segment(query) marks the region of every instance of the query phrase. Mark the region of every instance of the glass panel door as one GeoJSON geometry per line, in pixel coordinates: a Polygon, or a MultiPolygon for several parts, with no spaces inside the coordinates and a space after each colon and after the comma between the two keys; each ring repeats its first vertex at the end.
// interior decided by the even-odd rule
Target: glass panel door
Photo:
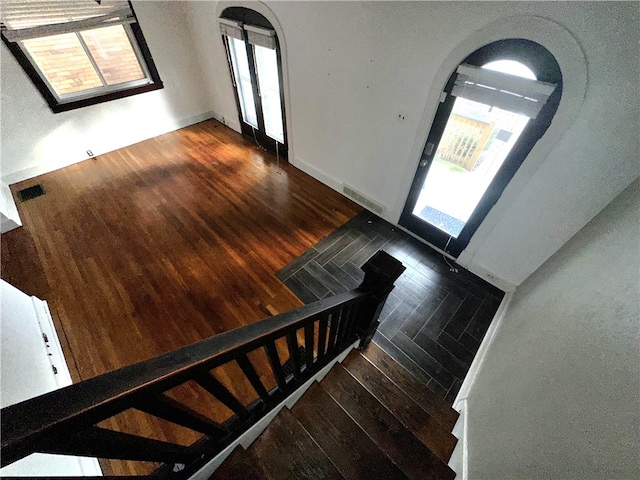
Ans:
{"type": "MultiPolygon", "coordinates": [[[[503,108],[490,105],[477,96],[472,100],[466,97],[463,89],[452,93],[456,77],[451,76],[435,118],[399,223],[438,248],[457,257],[469,242],[473,234],[498,198],[537,139],[531,132],[541,135],[550,123],[550,117],[544,118],[539,115],[533,119],[524,114],[504,109],[509,102],[502,102],[503,108]]],[[[533,71],[520,62],[505,59],[487,62],[481,67],[514,76],[537,80],[533,71]]]]}
{"type": "Polygon", "coordinates": [[[258,128],[258,124],[255,101],[249,64],[245,42],[236,38],[229,37],[229,43],[230,55],[236,81],[236,87],[242,115],[244,121],[255,128],[258,128]]]}
{"type": "MultiPolygon", "coordinates": [[[[249,37],[246,30],[240,30],[246,40],[239,39],[238,32],[222,33],[228,49],[228,58],[238,106],[241,116],[241,132],[253,139],[258,147],[286,158],[288,151],[286,137],[286,130],[282,89],[279,51],[277,49],[277,40],[274,35],[256,33],[260,28],[254,26],[254,37],[249,37]]],[[[273,30],[261,29],[268,32],[273,30]]]]}
{"type": "Polygon", "coordinates": [[[529,121],[529,117],[459,97],[455,101],[454,106],[412,212],[416,216],[456,239],[459,235],[485,193],[510,151],[529,121]]]}
{"type": "Polygon", "coordinates": [[[275,50],[256,45],[254,49],[257,69],[257,74],[266,134],[270,137],[279,142],[284,144],[284,133],[282,113],[280,84],[278,72],[277,54],[275,50]]]}

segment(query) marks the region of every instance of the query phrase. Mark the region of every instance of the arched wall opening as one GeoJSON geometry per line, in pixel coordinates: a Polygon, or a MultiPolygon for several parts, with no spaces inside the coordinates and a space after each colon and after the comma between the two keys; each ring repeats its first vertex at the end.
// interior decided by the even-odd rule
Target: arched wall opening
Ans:
{"type": "Polygon", "coordinates": [[[286,57],[286,44],[281,26],[269,8],[260,2],[244,2],[221,2],[217,7],[216,15],[220,22],[236,23],[242,32],[241,45],[234,45],[237,41],[231,36],[223,34],[221,38],[228,60],[231,78],[231,96],[235,96],[237,112],[242,133],[255,138],[262,147],[285,156],[291,151],[291,123],[289,109],[289,94],[288,73],[286,57]],[[239,68],[240,63],[245,65],[246,75],[239,68]],[[240,56],[235,55],[241,50],[237,47],[247,51],[240,56]],[[269,82],[263,81],[271,71],[269,82]],[[256,38],[267,39],[264,43],[256,38]],[[266,95],[271,91],[271,97],[266,95]],[[252,115],[246,113],[253,111],[252,115]]]}
{"type": "Polygon", "coordinates": [[[535,145],[550,126],[562,96],[562,73],[556,60],[550,52],[538,43],[524,39],[512,38],[493,42],[478,49],[465,58],[451,75],[440,95],[440,102],[423,150],[405,206],[399,221],[401,225],[451,256],[458,257],[535,145]]]}
{"type": "Polygon", "coordinates": [[[551,53],[559,65],[563,79],[563,93],[551,125],[533,148],[496,203],[489,212],[457,259],[459,264],[506,290],[511,290],[518,284],[484,267],[480,257],[493,255],[491,246],[486,245],[486,240],[493,230],[502,226],[501,221],[508,217],[509,211],[554,147],[574,122],[585,99],[588,79],[586,59],[581,47],[569,31],[559,24],[545,18],[529,15],[523,15],[503,19],[493,22],[472,33],[462,42],[453,48],[438,68],[432,80],[424,110],[411,149],[410,159],[404,171],[392,208],[385,217],[393,223],[397,223],[403,210],[423,149],[440,101],[440,95],[457,66],[479,48],[497,41],[512,38],[520,38],[538,43],[551,53]]]}

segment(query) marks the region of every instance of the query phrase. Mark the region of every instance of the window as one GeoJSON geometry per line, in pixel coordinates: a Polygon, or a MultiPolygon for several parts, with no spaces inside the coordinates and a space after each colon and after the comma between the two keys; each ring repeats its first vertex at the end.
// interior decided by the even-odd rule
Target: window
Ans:
{"type": "Polygon", "coordinates": [[[162,88],[162,84],[139,26],[130,2],[121,0],[58,0],[44,1],[22,0],[4,0],[2,7],[2,39],[47,101],[52,110],[56,113],[162,88]]]}

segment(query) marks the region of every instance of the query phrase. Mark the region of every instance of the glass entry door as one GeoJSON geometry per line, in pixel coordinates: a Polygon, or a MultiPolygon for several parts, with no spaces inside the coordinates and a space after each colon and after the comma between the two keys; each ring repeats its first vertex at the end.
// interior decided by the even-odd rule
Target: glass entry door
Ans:
{"type": "Polygon", "coordinates": [[[239,24],[233,28],[225,24],[223,30],[223,36],[227,50],[233,84],[240,114],[243,133],[253,138],[261,147],[286,157],[287,148],[284,118],[280,62],[275,33],[271,30],[239,24]]]}
{"type": "Polygon", "coordinates": [[[529,117],[481,103],[458,97],[455,101],[452,111],[439,144],[433,155],[427,162],[426,175],[413,209],[412,214],[431,224],[454,238],[458,237],[488,188],[513,146],[520,136],[529,121],[529,117]]]}
{"type": "Polygon", "coordinates": [[[536,119],[556,85],[537,81],[535,74],[526,66],[513,60],[499,60],[484,64],[483,68],[462,64],[445,89],[446,98],[440,105],[400,220],[401,224],[442,250],[457,258],[510,179],[506,169],[510,168],[514,174],[519,164],[514,165],[512,153],[523,146],[521,139],[528,132],[527,127],[536,119]]]}

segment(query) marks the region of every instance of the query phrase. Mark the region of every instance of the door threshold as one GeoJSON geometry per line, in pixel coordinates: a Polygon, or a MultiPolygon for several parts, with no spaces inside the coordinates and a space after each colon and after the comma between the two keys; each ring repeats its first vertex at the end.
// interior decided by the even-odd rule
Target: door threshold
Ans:
{"type": "Polygon", "coordinates": [[[405,227],[399,224],[395,226],[419,241],[424,244],[430,247],[434,250],[441,254],[445,257],[457,263],[457,258],[448,253],[444,252],[444,251],[413,232],[409,230],[405,227]]]}

